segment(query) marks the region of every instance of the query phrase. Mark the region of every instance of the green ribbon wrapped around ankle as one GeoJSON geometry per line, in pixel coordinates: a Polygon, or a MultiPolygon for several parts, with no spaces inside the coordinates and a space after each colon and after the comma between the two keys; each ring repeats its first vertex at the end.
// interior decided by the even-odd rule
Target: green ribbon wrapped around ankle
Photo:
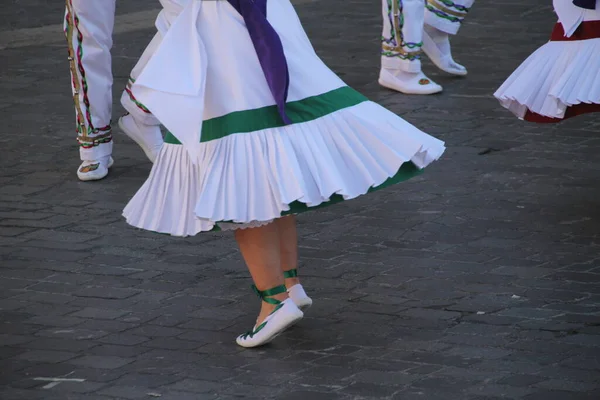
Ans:
{"type": "Polygon", "coordinates": [[[251,285],[253,290],[261,300],[265,302],[270,304],[277,305],[281,303],[281,301],[273,299],[269,297],[287,292],[287,289],[284,284],[264,291],[260,291],[255,285],[251,285]]]}
{"type": "Polygon", "coordinates": [[[284,271],[284,278],[288,279],[289,278],[294,278],[298,277],[298,270],[296,269],[291,269],[293,270],[284,271]]]}

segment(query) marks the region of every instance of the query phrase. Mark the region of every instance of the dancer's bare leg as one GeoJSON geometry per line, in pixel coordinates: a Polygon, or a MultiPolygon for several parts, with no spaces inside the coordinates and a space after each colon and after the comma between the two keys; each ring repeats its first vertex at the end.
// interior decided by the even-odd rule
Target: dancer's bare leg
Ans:
{"type": "MultiPolygon", "coordinates": [[[[277,224],[272,223],[265,226],[255,228],[239,229],[235,231],[235,237],[237,241],[241,252],[256,287],[261,291],[269,290],[269,289],[284,285],[283,271],[281,269],[280,244],[280,237],[277,224]]],[[[257,322],[260,323],[275,309],[276,305],[267,303],[263,301],[261,304],[261,310],[257,322]]],[[[289,297],[286,291],[271,297],[277,300],[282,301],[289,297]]]]}
{"type": "Polygon", "coordinates": [[[285,284],[290,297],[299,308],[304,311],[312,305],[312,299],[306,293],[303,287],[300,283],[300,279],[298,275],[298,240],[296,224],[296,220],[294,216],[288,216],[276,220],[277,227],[279,232],[280,240],[279,246],[280,250],[281,268],[283,272],[285,280],[285,284]]]}
{"type": "Polygon", "coordinates": [[[298,267],[298,239],[296,225],[296,220],[294,216],[289,216],[278,219],[275,223],[279,231],[280,241],[279,245],[280,251],[281,267],[284,273],[288,273],[285,279],[285,284],[288,289],[295,285],[300,283],[300,280],[296,273],[289,273],[292,271],[297,271],[298,267]]]}
{"type": "Polygon", "coordinates": [[[271,223],[261,227],[235,230],[235,236],[255,285],[255,290],[261,299],[261,308],[255,327],[246,333],[239,336],[236,341],[241,347],[256,347],[267,343],[303,317],[303,314],[294,301],[289,299],[289,295],[284,284],[284,274],[281,268],[280,243],[280,233],[276,223],[271,223]]]}

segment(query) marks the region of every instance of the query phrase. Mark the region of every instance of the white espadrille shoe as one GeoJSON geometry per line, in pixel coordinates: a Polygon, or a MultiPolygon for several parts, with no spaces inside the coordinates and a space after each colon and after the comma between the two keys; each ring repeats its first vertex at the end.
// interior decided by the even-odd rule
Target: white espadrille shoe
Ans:
{"type": "Polygon", "coordinates": [[[107,176],[109,168],[114,164],[114,159],[110,156],[106,156],[96,160],[86,160],[82,162],[77,171],[78,178],[82,181],[91,181],[100,180],[107,176]]]}
{"type": "Polygon", "coordinates": [[[442,91],[442,87],[427,77],[423,72],[415,73],[408,73],[403,71],[391,70],[385,68],[381,68],[378,82],[381,86],[406,94],[428,95],[438,93],[442,91]]]}
{"type": "Polygon", "coordinates": [[[250,331],[237,337],[236,341],[238,345],[248,348],[256,347],[264,345],[270,342],[282,333],[288,328],[303,318],[303,313],[296,305],[292,299],[288,299],[280,301],[269,297],[286,292],[286,287],[282,285],[275,288],[264,291],[259,291],[254,285],[253,288],[262,300],[270,304],[276,305],[276,308],[259,324],[258,324],[250,331]]]}
{"type": "Polygon", "coordinates": [[[451,55],[451,49],[448,35],[442,32],[435,30],[435,28],[425,29],[423,33],[423,51],[437,67],[443,71],[453,75],[464,76],[468,74],[466,67],[456,62],[451,55]]]}
{"type": "Polygon", "coordinates": [[[159,125],[145,125],[135,120],[131,114],[127,114],[118,119],[118,124],[120,128],[126,135],[140,146],[150,161],[154,163],[164,143],[163,137],[159,125]]]}

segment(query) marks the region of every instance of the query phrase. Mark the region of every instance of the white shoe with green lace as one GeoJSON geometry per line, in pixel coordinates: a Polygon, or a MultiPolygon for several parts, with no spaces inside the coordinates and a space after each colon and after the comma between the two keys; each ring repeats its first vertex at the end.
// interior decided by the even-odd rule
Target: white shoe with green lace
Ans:
{"type": "Polygon", "coordinates": [[[288,299],[280,301],[269,297],[286,292],[286,287],[283,285],[264,291],[259,291],[254,285],[253,288],[262,300],[270,304],[276,305],[276,307],[262,322],[254,327],[253,330],[239,336],[236,340],[237,344],[243,347],[249,348],[261,346],[270,342],[299,320],[303,318],[303,313],[296,305],[292,299],[288,299]]]}

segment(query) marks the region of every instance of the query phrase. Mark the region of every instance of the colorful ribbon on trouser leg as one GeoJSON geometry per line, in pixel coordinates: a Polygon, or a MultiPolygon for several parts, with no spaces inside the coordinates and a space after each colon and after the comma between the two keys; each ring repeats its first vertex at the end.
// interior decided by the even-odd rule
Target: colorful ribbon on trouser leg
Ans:
{"type": "Polygon", "coordinates": [[[289,86],[289,71],[281,40],[279,36],[271,24],[267,21],[267,0],[227,0],[240,14],[244,20],[270,90],[274,98],[278,108],[279,113],[285,124],[290,124],[291,121],[286,114],[285,109],[289,86]]]}

